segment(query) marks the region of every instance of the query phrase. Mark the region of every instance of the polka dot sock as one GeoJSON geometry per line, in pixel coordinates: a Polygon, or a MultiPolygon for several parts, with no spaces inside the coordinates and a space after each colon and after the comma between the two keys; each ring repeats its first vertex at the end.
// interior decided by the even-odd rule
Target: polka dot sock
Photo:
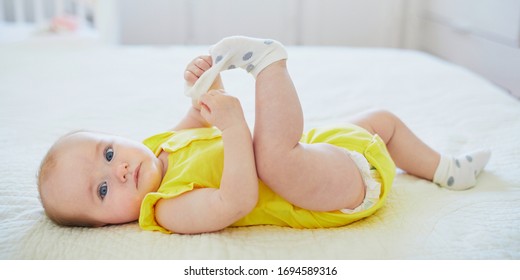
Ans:
{"type": "Polygon", "coordinates": [[[457,157],[452,157],[441,155],[441,159],[434,176],[433,181],[442,187],[452,190],[463,190],[468,189],[476,185],[476,179],[489,160],[491,153],[489,150],[480,150],[457,157]]]}
{"type": "Polygon", "coordinates": [[[287,58],[287,53],[282,44],[276,41],[268,39],[262,39],[240,36],[231,36],[223,39],[211,47],[209,52],[212,57],[213,63],[212,67],[201,76],[193,86],[186,85],[186,89],[185,94],[196,100],[204,93],[208,91],[218,74],[223,71],[238,68],[242,68],[255,77],[266,67],[275,62],[287,58]]]}

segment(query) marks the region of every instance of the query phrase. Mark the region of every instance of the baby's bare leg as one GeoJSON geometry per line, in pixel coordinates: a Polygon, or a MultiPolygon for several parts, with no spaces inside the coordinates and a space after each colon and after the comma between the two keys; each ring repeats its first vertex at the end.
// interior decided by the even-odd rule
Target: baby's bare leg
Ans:
{"type": "Polygon", "coordinates": [[[351,123],[355,124],[364,128],[373,134],[378,134],[385,143],[390,154],[397,166],[408,173],[431,181],[433,177],[440,160],[440,154],[431,148],[419,139],[398,117],[391,113],[383,110],[378,110],[365,113],[354,117],[351,123]]]}
{"type": "Polygon", "coordinates": [[[441,155],[423,142],[396,116],[386,111],[374,111],[357,117],[353,122],[374,134],[378,134],[385,142],[389,152],[398,167],[410,174],[435,182],[442,187],[454,190],[464,190],[472,187],[476,185],[478,176],[489,160],[491,152],[487,150],[478,150],[464,154],[455,157],[447,155],[441,155]]]}
{"type": "Polygon", "coordinates": [[[306,144],[298,143],[303,131],[303,115],[300,103],[295,88],[287,71],[285,59],[270,65],[258,74],[256,82],[256,119],[254,133],[254,145],[258,173],[261,179],[277,193],[292,203],[303,208],[320,211],[327,211],[348,208],[352,209],[356,207],[363,201],[365,188],[359,171],[347,154],[341,149],[328,144],[306,144]]]}

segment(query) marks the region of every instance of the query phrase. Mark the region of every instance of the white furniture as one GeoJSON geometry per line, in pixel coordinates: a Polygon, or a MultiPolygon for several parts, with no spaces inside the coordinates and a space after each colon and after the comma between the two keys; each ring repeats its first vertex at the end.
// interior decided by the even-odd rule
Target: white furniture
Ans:
{"type": "Polygon", "coordinates": [[[408,37],[407,46],[424,50],[456,63],[467,67],[489,79],[510,92],[520,98],[520,0],[456,0],[438,0],[416,1],[411,0],[409,4],[407,16],[407,33],[408,37]]]}
{"type": "Polygon", "coordinates": [[[14,42],[27,39],[36,36],[48,35],[49,34],[55,35],[59,33],[72,32],[74,35],[87,36],[91,37],[96,35],[93,29],[94,11],[94,5],[96,0],[0,0],[0,42],[14,42]]]}

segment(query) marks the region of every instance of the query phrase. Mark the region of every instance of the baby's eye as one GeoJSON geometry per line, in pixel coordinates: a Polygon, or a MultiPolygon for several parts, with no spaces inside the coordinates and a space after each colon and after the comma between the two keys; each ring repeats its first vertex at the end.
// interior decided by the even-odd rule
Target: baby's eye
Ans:
{"type": "Polygon", "coordinates": [[[105,151],[104,153],[105,159],[109,162],[113,159],[114,155],[114,151],[112,147],[108,147],[105,151]]]}
{"type": "Polygon", "coordinates": [[[98,190],[98,194],[101,199],[104,199],[108,192],[108,186],[106,182],[103,182],[103,183],[99,185],[98,190]]]}

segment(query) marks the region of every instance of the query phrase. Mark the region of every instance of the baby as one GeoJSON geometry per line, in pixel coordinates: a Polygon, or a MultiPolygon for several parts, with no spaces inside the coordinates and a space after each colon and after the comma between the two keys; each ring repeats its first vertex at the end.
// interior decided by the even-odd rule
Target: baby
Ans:
{"type": "Polygon", "coordinates": [[[188,64],[184,77],[188,86],[185,92],[195,100],[186,117],[173,129],[150,137],[142,143],[111,135],[86,131],[73,132],[62,137],[53,145],[43,160],[39,173],[38,184],[42,203],[48,217],[58,224],[95,227],[138,221],[141,228],[169,233],[198,233],[218,231],[229,226],[274,225],[302,228],[318,228],[343,226],[371,215],[382,206],[393,182],[397,166],[408,173],[434,182],[443,187],[454,190],[463,190],[476,185],[476,178],[489,160],[490,151],[482,150],[457,157],[441,155],[421,141],[399,118],[387,111],[372,111],[355,117],[347,124],[313,129],[303,134],[303,115],[298,96],[286,67],[287,52],[279,42],[246,37],[228,37],[219,42],[210,49],[210,55],[199,56],[188,64]],[[219,72],[241,67],[256,78],[255,126],[252,134],[245,120],[239,100],[224,91],[219,72]]]}

